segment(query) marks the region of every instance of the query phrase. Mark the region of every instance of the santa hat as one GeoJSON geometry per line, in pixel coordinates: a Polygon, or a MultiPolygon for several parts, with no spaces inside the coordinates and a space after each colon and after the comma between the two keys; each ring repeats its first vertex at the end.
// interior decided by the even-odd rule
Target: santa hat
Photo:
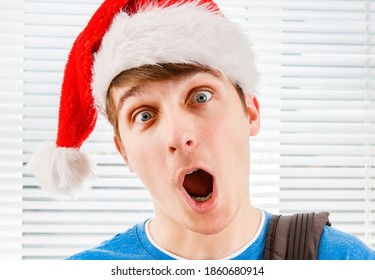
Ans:
{"type": "Polygon", "coordinates": [[[42,188],[61,198],[72,197],[89,186],[89,179],[93,177],[92,164],[86,155],[79,149],[94,129],[98,112],[105,112],[107,92],[112,79],[125,70],[151,64],[172,63],[190,63],[204,65],[220,71],[249,94],[254,93],[258,78],[254,62],[254,55],[245,36],[239,27],[224,17],[215,3],[209,0],[166,0],[162,1],[150,0],[107,0],[100,6],[87,25],[77,38],[71,50],[65,70],[61,93],[57,139],[55,144],[47,145],[34,153],[28,165],[42,188]]]}

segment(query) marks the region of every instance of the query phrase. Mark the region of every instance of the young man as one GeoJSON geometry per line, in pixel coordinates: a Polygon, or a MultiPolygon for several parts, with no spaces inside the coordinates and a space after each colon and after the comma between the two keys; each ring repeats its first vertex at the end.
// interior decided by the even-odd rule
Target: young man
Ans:
{"type": "MultiPolygon", "coordinates": [[[[255,94],[258,77],[254,62],[254,56],[245,37],[237,27],[222,16],[217,6],[210,1],[105,1],[77,39],[70,54],[65,73],[60,108],[58,137],[55,145],[38,151],[30,164],[41,185],[51,192],[69,196],[86,187],[85,180],[91,175],[90,162],[78,149],[94,128],[97,111],[104,111],[115,132],[114,143],[130,170],[136,173],[151,194],[155,213],[153,218],[122,233],[92,249],[74,255],[69,259],[263,259],[267,232],[271,215],[253,206],[250,199],[249,179],[250,165],[249,137],[257,135],[260,128],[260,115],[258,102],[255,94]]],[[[321,236],[318,259],[375,259],[375,252],[354,237],[326,226],[321,236]]]]}

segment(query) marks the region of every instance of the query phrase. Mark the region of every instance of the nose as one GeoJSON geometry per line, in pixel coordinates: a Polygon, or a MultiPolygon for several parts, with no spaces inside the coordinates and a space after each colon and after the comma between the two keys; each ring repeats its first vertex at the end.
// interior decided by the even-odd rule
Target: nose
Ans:
{"type": "Polygon", "coordinates": [[[197,133],[197,127],[192,117],[186,116],[180,113],[173,116],[179,116],[177,117],[173,117],[171,116],[167,118],[166,123],[166,142],[168,151],[172,154],[178,153],[179,152],[183,153],[188,152],[194,148],[198,143],[196,135],[197,133]]]}
{"type": "Polygon", "coordinates": [[[195,142],[189,139],[184,140],[182,137],[181,140],[175,141],[172,144],[172,141],[168,147],[169,151],[173,154],[180,151],[182,152],[189,151],[189,149],[193,148],[195,143],[195,142]]]}

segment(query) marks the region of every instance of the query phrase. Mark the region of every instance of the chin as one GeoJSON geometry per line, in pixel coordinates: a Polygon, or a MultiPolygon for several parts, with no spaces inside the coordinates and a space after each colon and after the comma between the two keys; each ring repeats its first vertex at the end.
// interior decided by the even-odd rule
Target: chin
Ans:
{"type": "Polygon", "coordinates": [[[214,214],[212,215],[204,215],[207,217],[196,217],[192,218],[195,219],[189,223],[189,229],[193,231],[194,232],[204,235],[212,235],[217,234],[223,231],[230,225],[234,218],[234,215],[227,215],[214,214]]]}

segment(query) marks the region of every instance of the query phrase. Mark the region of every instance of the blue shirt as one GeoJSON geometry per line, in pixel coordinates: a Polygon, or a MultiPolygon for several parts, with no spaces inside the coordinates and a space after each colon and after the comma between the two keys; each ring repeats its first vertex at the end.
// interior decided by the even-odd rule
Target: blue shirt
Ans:
{"type": "MultiPolygon", "coordinates": [[[[151,243],[147,236],[145,228],[146,221],[133,227],[123,233],[119,233],[111,239],[104,242],[98,246],[84,251],[67,258],[69,260],[174,260],[172,256],[160,250],[151,243]]],[[[360,240],[354,236],[337,230],[329,226],[325,226],[321,238],[318,254],[318,259],[325,260],[375,260],[375,251],[370,248],[360,240]]],[[[262,260],[263,256],[267,231],[271,216],[271,214],[265,212],[265,220],[262,228],[256,240],[249,245],[243,252],[233,258],[233,260],[262,260]]]]}

